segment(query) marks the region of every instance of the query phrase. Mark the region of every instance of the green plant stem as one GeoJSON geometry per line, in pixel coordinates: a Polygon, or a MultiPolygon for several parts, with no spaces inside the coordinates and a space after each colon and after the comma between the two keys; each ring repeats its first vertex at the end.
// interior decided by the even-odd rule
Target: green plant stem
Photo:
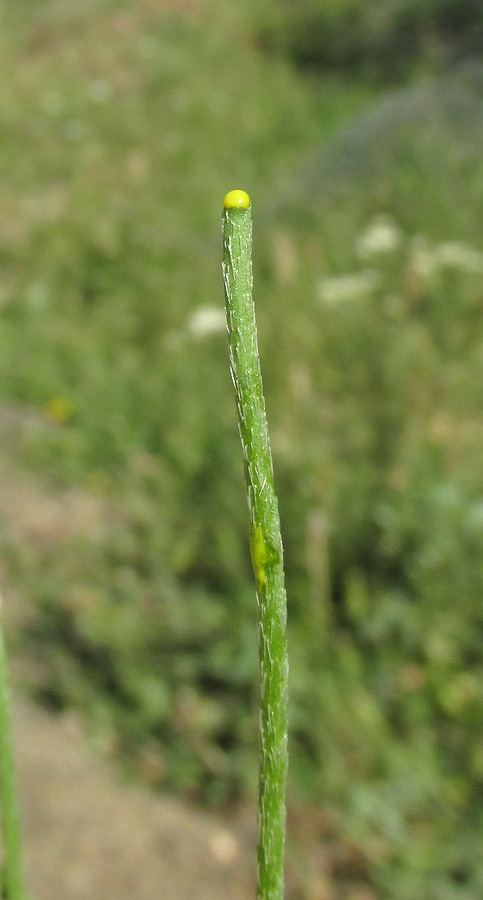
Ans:
{"type": "Polygon", "coordinates": [[[287,747],[288,713],[288,661],[286,639],[286,597],[284,584],[283,555],[277,499],[274,489],[272,462],[261,376],[252,288],[252,242],[251,209],[247,208],[225,208],[223,216],[223,272],[225,289],[230,363],[238,410],[239,429],[244,460],[251,526],[251,552],[256,579],[259,616],[260,720],[260,762],[258,816],[258,876],[257,897],[261,900],[281,900],[284,890],[283,865],[285,834],[285,790],[288,758],[287,747]]]}
{"type": "Polygon", "coordinates": [[[8,900],[25,900],[22,864],[22,852],[18,792],[15,771],[10,704],[10,693],[8,683],[7,660],[1,616],[1,597],[0,600],[0,790],[2,834],[4,857],[4,874],[8,900]]]}

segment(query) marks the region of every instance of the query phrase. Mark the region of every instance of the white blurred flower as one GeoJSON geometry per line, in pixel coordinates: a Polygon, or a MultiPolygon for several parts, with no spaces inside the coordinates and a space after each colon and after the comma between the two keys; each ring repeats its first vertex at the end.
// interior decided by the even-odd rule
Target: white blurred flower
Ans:
{"type": "Polygon", "coordinates": [[[226,319],[224,310],[218,307],[202,306],[194,310],[188,320],[187,325],[187,329],[190,334],[196,338],[200,338],[226,330],[226,319]]]}
{"type": "Polygon", "coordinates": [[[359,299],[374,291],[379,282],[379,274],[374,270],[368,269],[355,274],[323,277],[319,283],[319,298],[322,303],[335,304],[349,300],[359,299]]]}
{"type": "Polygon", "coordinates": [[[471,274],[477,274],[483,272],[483,253],[461,242],[446,242],[438,245],[435,249],[441,266],[451,268],[456,268],[471,274]]]}
{"type": "Polygon", "coordinates": [[[431,246],[427,238],[423,236],[418,236],[413,239],[411,250],[413,265],[416,271],[424,277],[430,277],[440,270],[446,268],[456,269],[469,274],[478,274],[483,273],[483,253],[462,242],[444,242],[431,246]]]}
{"type": "Polygon", "coordinates": [[[379,215],[370,223],[366,231],[361,234],[355,241],[355,247],[357,255],[364,260],[383,253],[387,253],[397,249],[401,242],[401,230],[392,218],[386,215],[379,215]]]}

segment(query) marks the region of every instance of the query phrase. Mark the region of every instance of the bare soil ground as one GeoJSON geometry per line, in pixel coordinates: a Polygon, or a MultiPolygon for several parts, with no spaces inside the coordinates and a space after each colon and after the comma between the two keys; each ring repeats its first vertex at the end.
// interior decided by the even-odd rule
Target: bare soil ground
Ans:
{"type": "Polygon", "coordinates": [[[75,715],[54,716],[24,700],[17,700],[15,714],[18,765],[22,799],[26,862],[30,890],[35,900],[153,900],[160,897],[176,900],[227,900],[246,900],[253,895],[253,828],[234,826],[173,799],[154,797],[145,790],[123,784],[115,771],[88,747],[75,715]]]}

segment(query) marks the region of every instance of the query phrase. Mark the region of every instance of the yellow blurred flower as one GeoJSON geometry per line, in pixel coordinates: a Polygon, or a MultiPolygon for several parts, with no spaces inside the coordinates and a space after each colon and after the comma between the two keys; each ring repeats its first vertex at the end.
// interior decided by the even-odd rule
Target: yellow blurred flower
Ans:
{"type": "Polygon", "coordinates": [[[62,424],[69,420],[73,413],[73,405],[70,399],[64,396],[59,396],[57,397],[53,397],[48,403],[46,409],[46,415],[50,421],[56,424],[62,424]]]}

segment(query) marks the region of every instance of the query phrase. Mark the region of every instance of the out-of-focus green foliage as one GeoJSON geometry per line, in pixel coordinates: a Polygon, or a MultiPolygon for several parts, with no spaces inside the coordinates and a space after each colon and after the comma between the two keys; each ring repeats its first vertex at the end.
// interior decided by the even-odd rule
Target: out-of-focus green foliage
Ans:
{"type": "Polygon", "coordinates": [[[260,26],[260,37],[264,46],[291,56],[297,63],[307,66],[357,71],[373,77],[398,78],[416,64],[435,62],[440,64],[454,58],[482,53],[483,47],[483,8],[478,0],[379,0],[283,0],[279,4],[268,5],[260,26]]]}
{"type": "Polygon", "coordinates": [[[219,225],[221,199],[231,186],[250,189],[255,219],[255,277],[261,353],[285,543],[290,624],[292,794],[337,810],[339,831],[356,846],[362,874],[384,900],[473,900],[482,892],[483,688],[483,436],[481,386],[483,379],[483,165],[480,150],[483,94],[478,68],[379,101],[372,112],[355,120],[295,177],[294,172],[331,126],[360,105],[361,89],[325,81],[318,98],[285,64],[258,53],[248,26],[241,31],[215,2],[196,18],[113,2],[78,10],[43,3],[19,28],[14,49],[16,80],[4,77],[0,106],[2,178],[0,376],[1,396],[45,412],[53,427],[30,434],[21,461],[64,484],[78,484],[98,495],[112,511],[109,528],[54,550],[4,541],[1,558],[39,606],[34,640],[45,672],[38,693],[55,705],[73,704],[84,711],[98,740],[160,787],[179,789],[217,802],[256,786],[256,617],[242,471],[222,312],[219,225]]]}

